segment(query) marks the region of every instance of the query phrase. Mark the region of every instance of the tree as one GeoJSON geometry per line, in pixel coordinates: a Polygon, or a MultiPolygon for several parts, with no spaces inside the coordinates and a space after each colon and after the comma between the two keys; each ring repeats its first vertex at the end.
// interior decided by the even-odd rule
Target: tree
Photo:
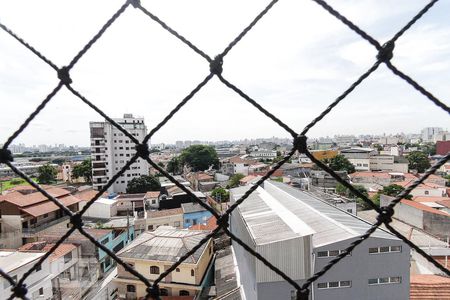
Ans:
{"type": "MultiPolygon", "coordinates": [[[[371,208],[369,204],[361,198],[352,193],[348,188],[343,185],[339,183],[338,183],[336,187],[336,192],[340,195],[342,195],[352,199],[356,199],[357,203],[361,206],[363,210],[366,210],[371,208]]],[[[368,198],[368,193],[365,187],[361,185],[352,185],[355,189],[368,198]]]]}
{"type": "Polygon", "coordinates": [[[339,154],[333,158],[323,161],[328,164],[331,169],[335,171],[346,171],[350,174],[355,172],[355,168],[351,162],[344,156],[339,154]]]}
{"type": "Polygon", "coordinates": [[[182,166],[179,158],[177,157],[173,157],[168,163],[166,168],[167,172],[172,173],[176,175],[181,173],[182,171],[182,166]]]}
{"type": "Polygon", "coordinates": [[[410,170],[416,170],[420,173],[424,173],[423,172],[430,167],[430,163],[426,154],[420,151],[412,151],[407,157],[409,164],[408,166],[410,170]]]}
{"type": "Polygon", "coordinates": [[[217,154],[215,150],[212,146],[202,145],[193,145],[183,150],[180,156],[180,160],[182,165],[187,165],[192,168],[193,171],[203,171],[207,169],[211,166],[217,169],[219,165],[219,160],[217,154]]]}
{"type": "Polygon", "coordinates": [[[238,173],[233,175],[232,175],[229,180],[229,182],[227,186],[227,188],[233,188],[239,186],[239,181],[246,176],[240,173],[238,173]]]}
{"type": "Polygon", "coordinates": [[[221,187],[217,187],[219,188],[216,188],[212,191],[211,196],[212,197],[216,200],[220,202],[228,202],[229,200],[229,192],[223,188],[221,187]]]}
{"type": "MultiPolygon", "coordinates": [[[[405,189],[401,186],[396,184],[392,184],[384,187],[383,188],[383,189],[376,194],[374,196],[372,199],[374,203],[378,206],[380,206],[380,196],[381,194],[386,195],[391,197],[395,197],[405,189]]],[[[403,199],[412,199],[412,195],[408,195],[403,199]]]]}
{"type": "Polygon", "coordinates": [[[155,177],[151,175],[142,175],[142,176],[134,178],[130,181],[128,183],[126,191],[128,193],[144,193],[148,191],[159,191],[161,186],[159,180],[155,177]]]}
{"type": "Polygon", "coordinates": [[[48,184],[54,182],[56,182],[57,169],[53,166],[49,164],[46,164],[38,168],[38,176],[37,178],[40,183],[44,184],[48,184]]]}
{"type": "Polygon", "coordinates": [[[85,160],[82,163],[75,166],[74,167],[72,171],[72,179],[76,179],[82,177],[84,178],[87,183],[91,183],[92,181],[92,166],[91,159],[89,158],[85,160]]]}

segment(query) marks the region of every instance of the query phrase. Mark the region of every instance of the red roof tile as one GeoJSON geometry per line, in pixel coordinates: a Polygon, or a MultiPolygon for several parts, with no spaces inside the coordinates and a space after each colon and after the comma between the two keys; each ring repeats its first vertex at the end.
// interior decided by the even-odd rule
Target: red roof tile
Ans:
{"type": "MultiPolygon", "coordinates": [[[[51,201],[46,201],[46,202],[35,204],[37,205],[26,206],[28,207],[22,207],[21,210],[26,213],[35,217],[43,215],[60,209],[56,204],[51,201]]],[[[79,202],[81,200],[71,195],[67,196],[62,198],[57,199],[66,207],[68,206],[79,202]]]]}
{"type": "Polygon", "coordinates": [[[145,198],[158,198],[160,194],[160,191],[150,191],[145,194],[145,198]]]}
{"type": "Polygon", "coordinates": [[[417,196],[413,197],[413,200],[417,202],[436,202],[442,200],[450,200],[450,198],[446,197],[430,196],[417,196]]]}
{"type": "Polygon", "coordinates": [[[213,216],[207,220],[206,224],[197,224],[190,227],[189,226],[189,230],[208,230],[212,231],[217,228],[217,219],[213,216]]]}
{"type": "MultiPolygon", "coordinates": [[[[6,196],[4,200],[20,207],[26,206],[34,204],[41,202],[48,201],[48,198],[41,193],[36,190],[36,192],[24,195],[18,191],[6,194],[6,196]]],[[[56,198],[71,194],[69,191],[61,188],[53,187],[54,188],[44,189],[47,193],[56,198]]]]}
{"type": "Polygon", "coordinates": [[[410,200],[402,199],[401,202],[402,203],[409,206],[416,208],[420,210],[425,211],[436,214],[444,215],[450,217],[450,214],[447,213],[430,207],[423,204],[419,202],[417,202],[410,200]]]}
{"type": "Polygon", "coordinates": [[[427,275],[422,274],[420,275],[411,275],[410,282],[410,300],[427,300],[438,299],[442,300],[446,299],[450,299],[450,278],[442,276],[436,275],[427,274],[427,275]]]}

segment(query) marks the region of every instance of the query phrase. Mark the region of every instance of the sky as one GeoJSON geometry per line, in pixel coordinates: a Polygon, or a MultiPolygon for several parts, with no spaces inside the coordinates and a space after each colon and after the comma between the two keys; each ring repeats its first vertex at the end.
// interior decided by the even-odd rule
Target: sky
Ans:
{"type": "MultiPolygon", "coordinates": [[[[314,2],[307,0],[280,0],[269,12],[224,58],[222,75],[295,130],[299,132],[375,62],[376,52],[372,46],[314,2]]],[[[72,86],[111,117],[121,117],[125,112],[144,117],[149,130],[157,125],[209,72],[208,62],[140,11],[130,6],[83,57],[71,72],[72,86]]],[[[309,137],[330,136],[337,134],[363,134],[418,133],[424,127],[437,126],[450,129],[448,115],[383,65],[308,133],[309,137]]],[[[42,1],[0,1],[0,22],[7,26],[59,66],[66,65],[125,1],[112,0],[42,1]]],[[[152,143],[173,143],[178,140],[231,140],[262,137],[289,137],[288,133],[215,78],[180,110],[152,139],[152,143]]],[[[152,1],[142,0],[142,5],[192,42],[211,57],[221,52],[253,19],[270,1],[208,0],[170,0],[152,1]]],[[[440,1],[397,42],[392,63],[423,86],[446,104],[450,106],[450,1],[440,1]]],[[[0,145],[10,136],[58,83],[56,72],[5,32],[0,30],[0,145]]],[[[60,144],[85,146],[89,144],[89,121],[102,121],[102,117],[63,88],[15,141],[29,145],[60,144]]],[[[421,0],[328,0],[329,4],[382,43],[386,42],[429,2],[421,0]]]]}

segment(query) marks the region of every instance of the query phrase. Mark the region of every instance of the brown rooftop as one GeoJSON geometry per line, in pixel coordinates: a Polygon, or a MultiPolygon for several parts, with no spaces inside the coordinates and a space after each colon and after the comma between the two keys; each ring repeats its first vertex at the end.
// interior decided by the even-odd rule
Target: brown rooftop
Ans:
{"type": "Polygon", "coordinates": [[[183,214],[183,212],[182,208],[174,208],[172,209],[168,209],[156,211],[151,211],[147,213],[148,217],[146,218],[153,218],[164,217],[166,216],[183,214]]]}

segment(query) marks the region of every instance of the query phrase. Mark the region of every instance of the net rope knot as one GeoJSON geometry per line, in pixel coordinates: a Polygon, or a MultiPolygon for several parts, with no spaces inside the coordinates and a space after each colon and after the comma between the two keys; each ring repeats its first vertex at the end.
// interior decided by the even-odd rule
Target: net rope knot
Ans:
{"type": "Polygon", "coordinates": [[[394,209],[393,208],[389,206],[386,206],[381,208],[381,213],[377,216],[377,220],[385,224],[388,224],[392,222],[392,217],[394,213],[394,209]]]}
{"type": "Polygon", "coordinates": [[[307,137],[304,135],[298,135],[294,140],[294,145],[295,149],[296,149],[301,153],[306,153],[307,149],[307,137]]]}
{"type": "Polygon", "coordinates": [[[227,214],[222,215],[219,219],[218,218],[216,222],[217,226],[221,227],[222,228],[228,228],[229,224],[229,215],[227,214]]]}
{"type": "Polygon", "coordinates": [[[140,5],[140,0],[128,0],[129,4],[131,4],[134,8],[138,8],[141,4],[140,5]]]}
{"type": "Polygon", "coordinates": [[[70,222],[75,228],[82,228],[83,224],[82,217],[80,214],[76,214],[72,216],[71,215],[70,222]]]}
{"type": "MultiPolygon", "coordinates": [[[[151,299],[159,299],[160,294],[159,291],[159,286],[157,285],[152,285],[151,287],[147,287],[146,292],[147,292],[147,296],[151,297],[151,299]]],[[[148,300],[148,297],[147,298],[148,300]]]]}
{"type": "Polygon", "coordinates": [[[1,149],[0,150],[0,163],[12,162],[13,160],[13,156],[10,150],[3,148],[1,149]]]}
{"type": "Polygon", "coordinates": [[[216,75],[220,75],[222,73],[223,69],[222,67],[223,63],[223,59],[221,55],[217,55],[210,63],[210,72],[216,75]]]}
{"type": "Polygon", "coordinates": [[[309,289],[305,289],[303,290],[297,290],[296,293],[296,300],[308,300],[309,298],[309,289]]]}
{"type": "Polygon", "coordinates": [[[136,151],[139,156],[144,159],[147,159],[145,158],[149,157],[150,153],[149,149],[148,144],[141,144],[143,143],[136,145],[136,151]]]}
{"type": "Polygon", "coordinates": [[[13,294],[18,298],[26,299],[25,298],[26,296],[28,291],[25,284],[20,284],[22,285],[16,285],[16,286],[12,288],[13,294]]]}
{"type": "Polygon", "coordinates": [[[377,55],[377,59],[382,62],[386,62],[391,60],[393,56],[393,51],[395,47],[395,43],[393,41],[389,41],[385,43],[379,51],[377,55]]]}
{"type": "Polygon", "coordinates": [[[69,68],[67,67],[63,67],[59,69],[58,68],[57,74],[58,72],[58,77],[61,81],[63,84],[67,85],[72,83],[69,72],[69,68]]]}

